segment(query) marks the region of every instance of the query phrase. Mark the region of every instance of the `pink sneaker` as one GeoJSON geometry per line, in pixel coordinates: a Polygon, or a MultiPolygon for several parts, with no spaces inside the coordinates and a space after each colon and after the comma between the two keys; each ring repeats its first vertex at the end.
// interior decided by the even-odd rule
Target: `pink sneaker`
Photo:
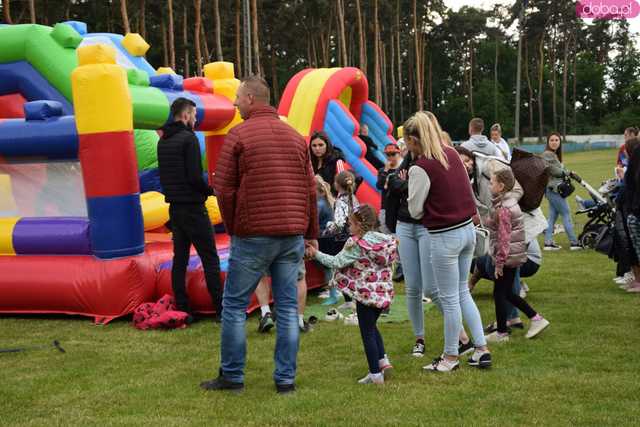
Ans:
{"type": "Polygon", "coordinates": [[[640,293],[640,282],[632,282],[626,289],[626,291],[630,293],[640,293]]]}

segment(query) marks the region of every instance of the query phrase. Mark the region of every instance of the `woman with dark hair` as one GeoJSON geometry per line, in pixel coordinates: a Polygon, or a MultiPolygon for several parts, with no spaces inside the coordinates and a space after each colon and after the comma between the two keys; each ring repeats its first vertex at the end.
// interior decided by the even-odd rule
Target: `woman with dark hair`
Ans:
{"type": "Polygon", "coordinates": [[[623,217],[626,217],[627,232],[631,244],[629,249],[632,272],[635,279],[630,283],[622,288],[628,292],[635,293],[640,293],[640,266],[638,260],[640,257],[640,140],[637,136],[627,140],[625,143],[626,150],[629,156],[629,163],[624,176],[624,188],[618,201],[618,205],[621,209],[623,217]]]}
{"type": "Polygon", "coordinates": [[[560,195],[558,191],[558,186],[572,173],[562,165],[562,149],[561,134],[554,132],[548,136],[545,150],[542,154],[542,158],[549,164],[549,171],[550,177],[545,194],[549,204],[548,226],[545,235],[545,241],[544,250],[558,250],[562,248],[554,242],[553,235],[555,223],[559,215],[562,216],[564,227],[570,242],[570,250],[578,250],[582,249],[576,237],[573,227],[570,210],[567,200],[560,195]]]}
{"type": "Polygon", "coordinates": [[[317,131],[312,134],[309,147],[310,157],[313,169],[315,175],[320,175],[324,181],[331,185],[333,195],[337,196],[337,191],[333,185],[336,175],[345,170],[344,163],[341,153],[333,147],[327,135],[321,131],[317,131]]]}

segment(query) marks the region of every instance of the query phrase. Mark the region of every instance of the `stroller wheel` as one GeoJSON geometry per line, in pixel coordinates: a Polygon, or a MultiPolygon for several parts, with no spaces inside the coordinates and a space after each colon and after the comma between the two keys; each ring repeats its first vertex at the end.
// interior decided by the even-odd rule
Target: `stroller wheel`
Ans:
{"type": "Polygon", "coordinates": [[[579,238],[580,243],[583,248],[587,248],[594,249],[595,247],[599,232],[594,230],[585,230],[587,231],[583,232],[579,238]]]}

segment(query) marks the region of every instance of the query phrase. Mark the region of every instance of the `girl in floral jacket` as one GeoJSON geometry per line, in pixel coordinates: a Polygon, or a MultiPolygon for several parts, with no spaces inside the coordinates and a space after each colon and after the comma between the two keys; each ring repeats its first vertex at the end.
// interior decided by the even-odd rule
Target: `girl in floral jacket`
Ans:
{"type": "Polygon", "coordinates": [[[397,256],[396,243],[393,237],[376,231],[378,224],[376,212],[371,205],[365,204],[355,209],[349,217],[349,225],[352,236],[348,239],[342,251],[335,256],[328,255],[318,251],[310,245],[307,249],[307,255],[312,256],[319,262],[329,268],[335,269],[331,284],[355,300],[358,323],[369,367],[369,374],[358,382],[362,384],[384,384],[384,374],[392,368],[384,350],[383,340],[376,325],[377,320],[383,310],[389,307],[394,297],[392,277],[392,265],[397,256]]]}

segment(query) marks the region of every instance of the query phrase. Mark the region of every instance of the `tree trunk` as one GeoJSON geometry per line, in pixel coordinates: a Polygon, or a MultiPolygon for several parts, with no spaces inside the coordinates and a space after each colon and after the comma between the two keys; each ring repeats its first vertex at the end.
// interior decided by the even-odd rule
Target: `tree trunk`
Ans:
{"type": "Polygon", "coordinates": [[[552,39],[551,59],[552,81],[552,104],[553,126],[554,130],[558,129],[557,116],[557,103],[556,78],[557,74],[556,69],[557,44],[556,41],[557,33],[557,29],[554,25],[554,29],[552,39]]]}
{"type": "Polygon", "coordinates": [[[367,75],[367,68],[366,45],[366,40],[364,34],[364,32],[361,5],[360,0],[356,0],[356,5],[357,23],[359,39],[359,68],[367,75]]]}
{"type": "MultiPolygon", "coordinates": [[[[129,18],[128,20],[127,4],[126,0],[120,0],[120,9],[123,25],[123,29],[125,34],[131,33],[130,29],[129,18]]],[[[30,0],[30,5],[32,4],[34,0],[30,0]]]]}
{"type": "Polygon", "coordinates": [[[168,42],[169,62],[169,66],[175,71],[176,67],[175,52],[174,27],[173,4],[173,0],[168,0],[169,19],[168,28],[168,42]]]}
{"type": "Polygon", "coordinates": [[[429,105],[430,111],[434,111],[433,100],[433,69],[432,64],[433,64],[431,56],[429,58],[428,77],[429,89],[428,87],[429,99],[429,105]]]}
{"type": "Polygon", "coordinates": [[[498,112],[498,66],[499,58],[498,37],[496,33],[495,46],[495,50],[494,73],[494,123],[497,123],[499,121],[498,112]]]}
{"type": "Polygon", "coordinates": [[[402,67],[401,37],[400,24],[400,0],[397,0],[396,5],[396,42],[397,44],[396,49],[397,61],[398,83],[399,111],[400,112],[399,117],[401,122],[405,121],[404,120],[404,97],[403,90],[402,67]]]}
{"type": "Polygon", "coordinates": [[[33,24],[37,23],[36,22],[36,15],[35,4],[35,0],[29,0],[30,21],[33,24]]]}
{"type": "Polygon", "coordinates": [[[221,39],[221,23],[219,7],[219,0],[214,0],[214,13],[215,27],[216,49],[216,57],[217,61],[223,61],[223,53],[221,39]]]}
{"type": "Polygon", "coordinates": [[[378,14],[378,0],[374,0],[374,69],[375,91],[375,100],[376,104],[381,105],[382,103],[381,72],[380,55],[380,34],[378,14]]]}
{"type": "Polygon", "coordinates": [[[474,103],[473,92],[473,69],[474,63],[473,46],[471,42],[469,42],[469,87],[469,108],[471,116],[475,117],[474,103]]]}
{"type": "Polygon", "coordinates": [[[236,8],[235,15],[235,28],[236,32],[235,41],[236,60],[238,76],[242,76],[242,61],[241,38],[242,33],[241,28],[241,0],[236,0],[235,3],[236,8]]]}
{"type": "Polygon", "coordinates": [[[11,15],[11,0],[3,0],[3,18],[6,24],[13,24],[13,21],[11,15]]]}
{"type": "Polygon", "coordinates": [[[257,0],[251,0],[252,31],[253,35],[253,45],[254,55],[256,67],[256,74],[260,75],[264,74],[263,73],[260,60],[260,49],[259,36],[258,13],[258,9],[257,0]]]}
{"type": "Polygon", "coordinates": [[[163,53],[163,66],[166,67],[170,65],[169,62],[168,44],[167,39],[167,35],[166,26],[164,18],[162,15],[161,22],[162,43],[163,53]]]}
{"type": "Polygon", "coordinates": [[[538,71],[538,102],[539,124],[538,142],[541,143],[543,139],[544,135],[544,116],[543,93],[544,62],[544,37],[541,33],[538,49],[539,58],[538,71]]]}
{"type": "Polygon", "coordinates": [[[530,73],[529,66],[529,60],[528,41],[525,37],[525,53],[524,57],[525,59],[524,63],[526,68],[525,73],[527,80],[529,95],[528,109],[529,115],[529,135],[533,135],[534,133],[533,105],[534,99],[530,73]]]}
{"type": "MultiPolygon", "coordinates": [[[[573,106],[573,131],[576,132],[577,124],[577,53],[578,49],[574,47],[573,66],[573,84],[572,90],[573,94],[572,95],[573,103],[572,108],[573,106]]],[[[577,42],[576,34],[574,31],[574,42],[577,46],[577,42]]]]}
{"type": "Polygon", "coordinates": [[[382,99],[385,113],[390,111],[389,104],[387,72],[387,59],[386,44],[382,41],[380,42],[381,72],[382,95],[382,99]]]}
{"type": "MultiPolygon", "coordinates": [[[[202,17],[201,14],[201,0],[194,0],[195,12],[194,45],[195,50],[196,64],[197,76],[202,76],[202,60],[200,40],[200,33],[202,17]]],[[[185,19],[186,21],[186,14],[185,19]]]]}
{"type": "Polygon", "coordinates": [[[277,60],[275,51],[272,47],[271,52],[271,69],[272,81],[273,101],[274,105],[278,105],[279,101],[279,92],[278,77],[276,60],[277,60]]]}
{"type": "Polygon", "coordinates": [[[423,72],[422,37],[422,31],[418,29],[417,12],[417,0],[412,0],[412,19],[414,36],[415,66],[416,74],[415,78],[416,96],[416,106],[418,112],[424,109],[423,72]]]}
{"type": "Polygon", "coordinates": [[[344,22],[345,15],[344,4],[344,0],[337,0],[337,9],[338,29],[339,33],[340,49],[342,66],[345,67],[349,65],[348,59],[345,27],[344,22]]]}
{"type": "Polygon", "coordinates": [[[184,5],[183,12],[183,31],[184,53],[184,78],[189,78],[190,74],[190,67],[188,41],[188,37],[187,14],[187,9],[184,5]]]}
{"type": "Polygon", "coordinates": [[[395,63],[396,63],[395,42],[395,35],[393,29],[390,29],[390,36],[391,37],[390,44],[390,67],[391,89],[391,111],[392,119],[393,123],[397,123],[396,96],[396,78],[395,72],[396,68],[395,63]]]}
{"type": "Polygon", "coordinates": [[[204,31],[204,25],[201,25],[200,30],[200,35],[203,45],[204,50],[203,54],[205,59],[204,62],[205,64],[210,62],[211,60],[211,53],[209,49],[206,35],[204,31]]]}
{"type": "Polygon", "coordinates": [[[562,128],[563,140],[566,141],[567,127],[567,96],[568,74],[568,48],[570,40],[565,37],[564,45],[563,66],[563,73],[562,106],[563,111],[562,114],[562,128]]]}
{"type": "Polygon", "coordinates": [[[139,32],[144,39],[146,39],[146,7],[145,0],[140,0],[139,7],[139,32]]]}

